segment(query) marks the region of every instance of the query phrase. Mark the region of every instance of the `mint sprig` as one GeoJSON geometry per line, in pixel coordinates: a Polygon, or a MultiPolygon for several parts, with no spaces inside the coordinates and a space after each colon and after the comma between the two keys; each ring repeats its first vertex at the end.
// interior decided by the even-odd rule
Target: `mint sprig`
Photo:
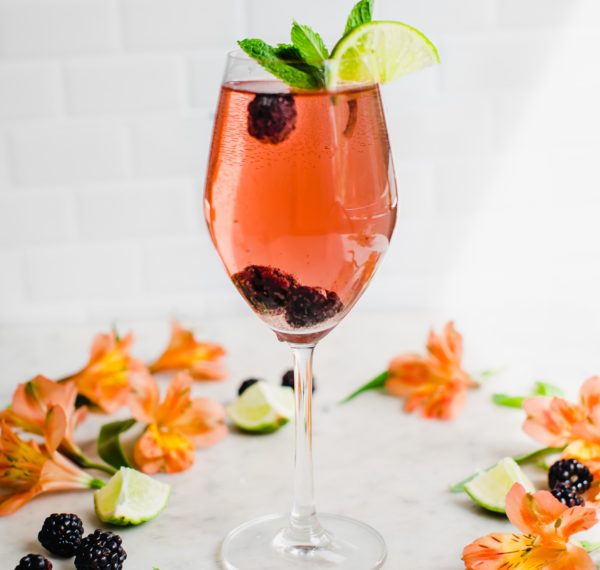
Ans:
{"type": "MultiPolygon", "coordinates": [[[[325,77],[325,62],[329,57],[330,53],[321,36],[308,26],[294,21],[291,32],[291,44],[280,44],[274,47],[259,39],[245,39],[238,42],[242,50],[273,75],[291,87],[306,90],[322,89],[326,86],[325,77]]],[[[344,37],[358,26],[371,21],[373,9],[374,0],[360,0],[353,8],[347,20],[344,37]]]]}
{"type": "Polygon", "coordinates": [[[299,70],[311,77],[314,82],[321,87],[324,85],[324,76],[322,70],[322,66],[315,66],[311,65],[304,60],[299,49],[291,44],[278,44],[274,49],[275,55],[286,64],[299,70]]]}
{"type": "Polygon", "coordinates": [[[276,77],[292,87],[308,90],[321,88],[322,84],[314,75],[303,70],[283,59],[277,55],[278,51],[281,56],[284,53],[282,49],[289,50],[289,45],[279,50],[259,39],[245,39],[238,42],[239,45],[244,52],[254,59],[264,68],[276,77]]]}
{"type": "Polygon", "coordinates": [[[308,64],[312,66],[321,66],[328,57],[329,53],[320,35],[308,26],[300,24],[294,20],[291,32],[291,38],[293,45],[298,51],[302,59],[308,64]]]}
{"type": "Polygon", "coordinates": [[[344,36],[348,35],[352,31],[357,27],[361,25],[372,21],[374,4],[374,0],[360,0],[353,8],[348,18],[344,32],[344,36]]]}

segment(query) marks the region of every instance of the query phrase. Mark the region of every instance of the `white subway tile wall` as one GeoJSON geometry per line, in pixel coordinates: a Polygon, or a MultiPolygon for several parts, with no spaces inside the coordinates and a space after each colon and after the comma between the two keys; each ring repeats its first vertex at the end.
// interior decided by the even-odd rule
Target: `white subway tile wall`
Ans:
{"type": "MultiPolygon", "coordinates": [[[[329,43],[334,41],[354,0],[220,0],[0,0],[0,325],[43,322],[113,321],[117,319],[243,313],[247,310],[230,285],[210,243],[202,217],[202,193],[215,107],[226,51],[245,35],[284,42],[293,17],[318,28],[329,43]]],[[[600,104],[600,2],[596,0],[377,0],[377,17],[405,21],[424,29],[440,47],[442,66],[387,86],[384,93],[400,191],[400,219],[389,255],[356,311],[433,307],[455,317],[464,308],[502,307],[518,316],[521,306],[600,308],[600,104]]]]}

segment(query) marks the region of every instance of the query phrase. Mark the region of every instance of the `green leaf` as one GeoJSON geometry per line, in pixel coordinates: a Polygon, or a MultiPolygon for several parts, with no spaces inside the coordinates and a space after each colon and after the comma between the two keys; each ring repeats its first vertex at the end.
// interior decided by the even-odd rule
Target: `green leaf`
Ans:
{"type": "Polygon", "coordinates": [[[128,420],[118,421],[106,424],[101,428],[97,443],[98,454],[104,461],[115,468],[126,467],[132,467],[124,452],[120,442],[120,435],[130,429],[136,422],[133,418],[128,420]]]}
{"type": "Polygon", "coordinates": [[[525,401],[530,398],[538,396],[549,397],[563,396],[564,392],[559,388],[551,384],[540,381],[537,381],[530,396],[515,396],[504,394],[492,394],[492,400],[496,405],[514,408],[522,408],[525,401]]]}
{"type": "Polygon", "coordinates": [[[319,67],[328,57],[328,51],[320,35],[314,31],[308,26],[300,24],[294,20],[291,32],[291,38],[293,45],[298,51],[303,61],[312,66],[319,67]]]}
{"type": "Polygon", "coordinates": [[[314,76],[287,63],[277,56],[277,50],[262,40],[258,39],[245,39],[238,42],[239,45],[244,52],[256,61],[265,69],[288,85],[301,89],[311,90],[321,87],[320,83],[314,76]]]}
{"type": "Polygon", "coordinates": [[[533,393],[536,396],[559,397],[564,396],[564,391],[558,387],[554,385],[540,381],[536,381],[533,393]]]}
{"type": "Polygon", "coordinates": [[[286,63],[290,65],[299,64],[304,64],[300,51],[292,44],[288,44],[280,43],[274,48],[274,52],[277,57],[286,63]]]}
{"type": "Polygon", "coordinates": [[[517,396],[513,396],[505,394],[493,394],[492,399],[493,403],[500,406],[515,408],[519,409],[523,407],[523,403],[528,397],[517,396]]]}
{"type": "Polygon", "coordinates": [[[344,32],[344,36],[345,36],[358,26],[372,21],[374,0],[360,0],[353,8],[348,18],[344,32]]]}
{"type": "Polygon", "coordinates": [[[389,372],[385,371],[364,385],[353,392],[348,396],[341,401],[341,403],[345,403],[353,399],[359,395],[367,391],[383,388],[388,377],[388,373],[389,372]]]}
{"type": "Polygon", "coordinates": [[[279,44],[274,48],[274,52],[277,57],[287,64],[305,73],[314,79],[315,83],[320,86],[324,86],[324,70],[322,66],[317,67],[310,65],[304,61],[300,52],[293,44],[279,44]]]}
{"type": "Polygon", "coordinates": [[[487,369],[474,374],[475,379],[479,382],[484,382],[489,380],[502,371],[502,369],[487,369]]]}
{"type": "MultiPolygon", "coordinates": [[[[517,464],[521,465],[529,463],[535,463],[542,458],[552,454],[563,452],[564,447],[560,448],[548,447],[525,454],[514,456],[513,459],[517,464]]],[[[449,487],[450,492],[455,493],[459,493],[464,492],[466,484],[476,477],[481,471],[477,471],[461,481],[449,487]]]]}
{"type": "Polygon", "coordinates": [[[561,452],[565,449],[564,445],[563,447],[549,447],[540,449],[533,452],[528,453],[519,455],[512,458],[520,465],[530,463],[535,463],[539,460],[549,455],[556,454],[561,452]]]}
{"type": "Polygon", "coordinates": [[[578,541],[580,545],[586,552],[590,553],[596,550],[600,549],[600,543],[595,543],[588,541],[578,541]]]}

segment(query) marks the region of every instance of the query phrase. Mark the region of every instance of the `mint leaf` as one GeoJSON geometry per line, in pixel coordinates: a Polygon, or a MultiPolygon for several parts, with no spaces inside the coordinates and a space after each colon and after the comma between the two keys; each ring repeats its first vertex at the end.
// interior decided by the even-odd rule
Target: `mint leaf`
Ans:
{"type": "Polygon", "coordinates": [[[309,90],[318,88],[322,85],[317,78],[311,74],[285,61],[276,54],[283,53],[278,48],[274,48],[262,40],[258,39],[245,39],[238,42],[239,45],[245,53],[255,60],[265,69],[288,85],[296,88],[309,90]]]}
{"type": "Polygon", "coordinates": [[[286,63],[290,65],[294,66],[300,63],[304,63],[301,56],[300,52],[294,45],[290,44],[285,44],[281,43],[274,48],[274,52],[277,57],[286,63]]]}
{"type": "Polygon", "coordinates": [[[358,26],[372,21],[374,0],[360,0],[353,8],[348,18],[343,36],[345,36],[358,26]]]}
{"type": "Polygon", "coordinates": [[[313,78],[316,84],[321,87],[325,85],[324,78],[323,67],[310,65],[304,61],[300,52],[296,47],[290,44],[278,44],[275,48],[275,53],[277,57],[287,64],[307,74],[313,78]]]}
{"type": "Polygon", "coordinates": [[[307,26],[294,21],[291,33],[291,38],[293,45],[298,51],[303,61],[312,66],[321,66],[324,60],[328,58],[328,51],[320,35],[307,26]]]}

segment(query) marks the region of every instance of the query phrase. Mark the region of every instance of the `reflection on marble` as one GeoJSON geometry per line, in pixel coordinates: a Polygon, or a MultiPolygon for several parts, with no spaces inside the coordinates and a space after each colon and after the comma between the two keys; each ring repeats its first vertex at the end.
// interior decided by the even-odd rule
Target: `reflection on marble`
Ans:
{"type": "MultiPolygon", "coordinates": [[[[342,407],[336,404],[348,392],[380,371],[398,350],[421,350],[429,324],[444,322],[438,316],[421,313],[352,315],[318,347],[315,366],[319,384],[315,399],[315,450],[317,503],[322,510],[352,516],[376,527],[389,543],[389,570],[459,570],[461,548],[479,535],[511,528],[502,517],[483,513],[464,496],[447,493],[447,487],[475,469],[491,464],[501,457],[535,449],[537,445],[521,433],[522,412],[494,407],[488,399],[493,391],[526,391],[534,379],[542,377],[562,385],[574,393],[582,380],[600,369],[597,349],[600,341],[591,319],[588,330],[580,329],[584,320],[572,322],[573,327],[550,328],[536,313],[523,317],[518,327],[504,315],[461,314],[456,326],[465,334],[467,368],[473,370],[509,366],[480,390],[471,392],[465,414],[450,424],[402,414],[400,401],[372,392],[342,407]]],[[[194,469],[180,475],[160,477],[174,486],[171,502],[161,517],[140,527],[120,530],[129,556],[125,567],[134,570],[217,570],[216,553],[220,541],[231,528],[254,516],[287,510],[290,502],[292,458],[292,428],[287,426],[275,434],[257,437],[234,433],[218,446],[198,453],[194,469]]],[[[96,326],[0,328],[0,402],[6,403],[15,383],[41,372],[55,377],[72,371],[84,363],[96,326]]],[[[203,337],[226,344],[231,378],[221,383],[196,383],[194,391],[226,401],[234,396],[239,380],[252,375],[277,381],[290,363],[288,351],[251,314],[246,318],[210,320],[195,324],[203,337]]],[[[45,516],[53,511],[72,511],[82,516],[87,531],[96,527],[90,493],[53,494],[35,500],[12,517],[0,519],[0,555],[4,567],[11,568],[29,551],[41,552],[35,536],[45,516]]],[[[137,334],[136,353],[148,359],[158,353],[169,334],[168,322],[120,323],[122,331],[131,326],[137,334]]],[[[82,427],[80,436],[93,451],[93,436],[103,418],[95,416],[82,427]]],[[[56,561],[55,570],[72,569],[71,561],[56,561]]],[[[600,541],[600,529],[592,529],[587,538],[600,541]]]]}

